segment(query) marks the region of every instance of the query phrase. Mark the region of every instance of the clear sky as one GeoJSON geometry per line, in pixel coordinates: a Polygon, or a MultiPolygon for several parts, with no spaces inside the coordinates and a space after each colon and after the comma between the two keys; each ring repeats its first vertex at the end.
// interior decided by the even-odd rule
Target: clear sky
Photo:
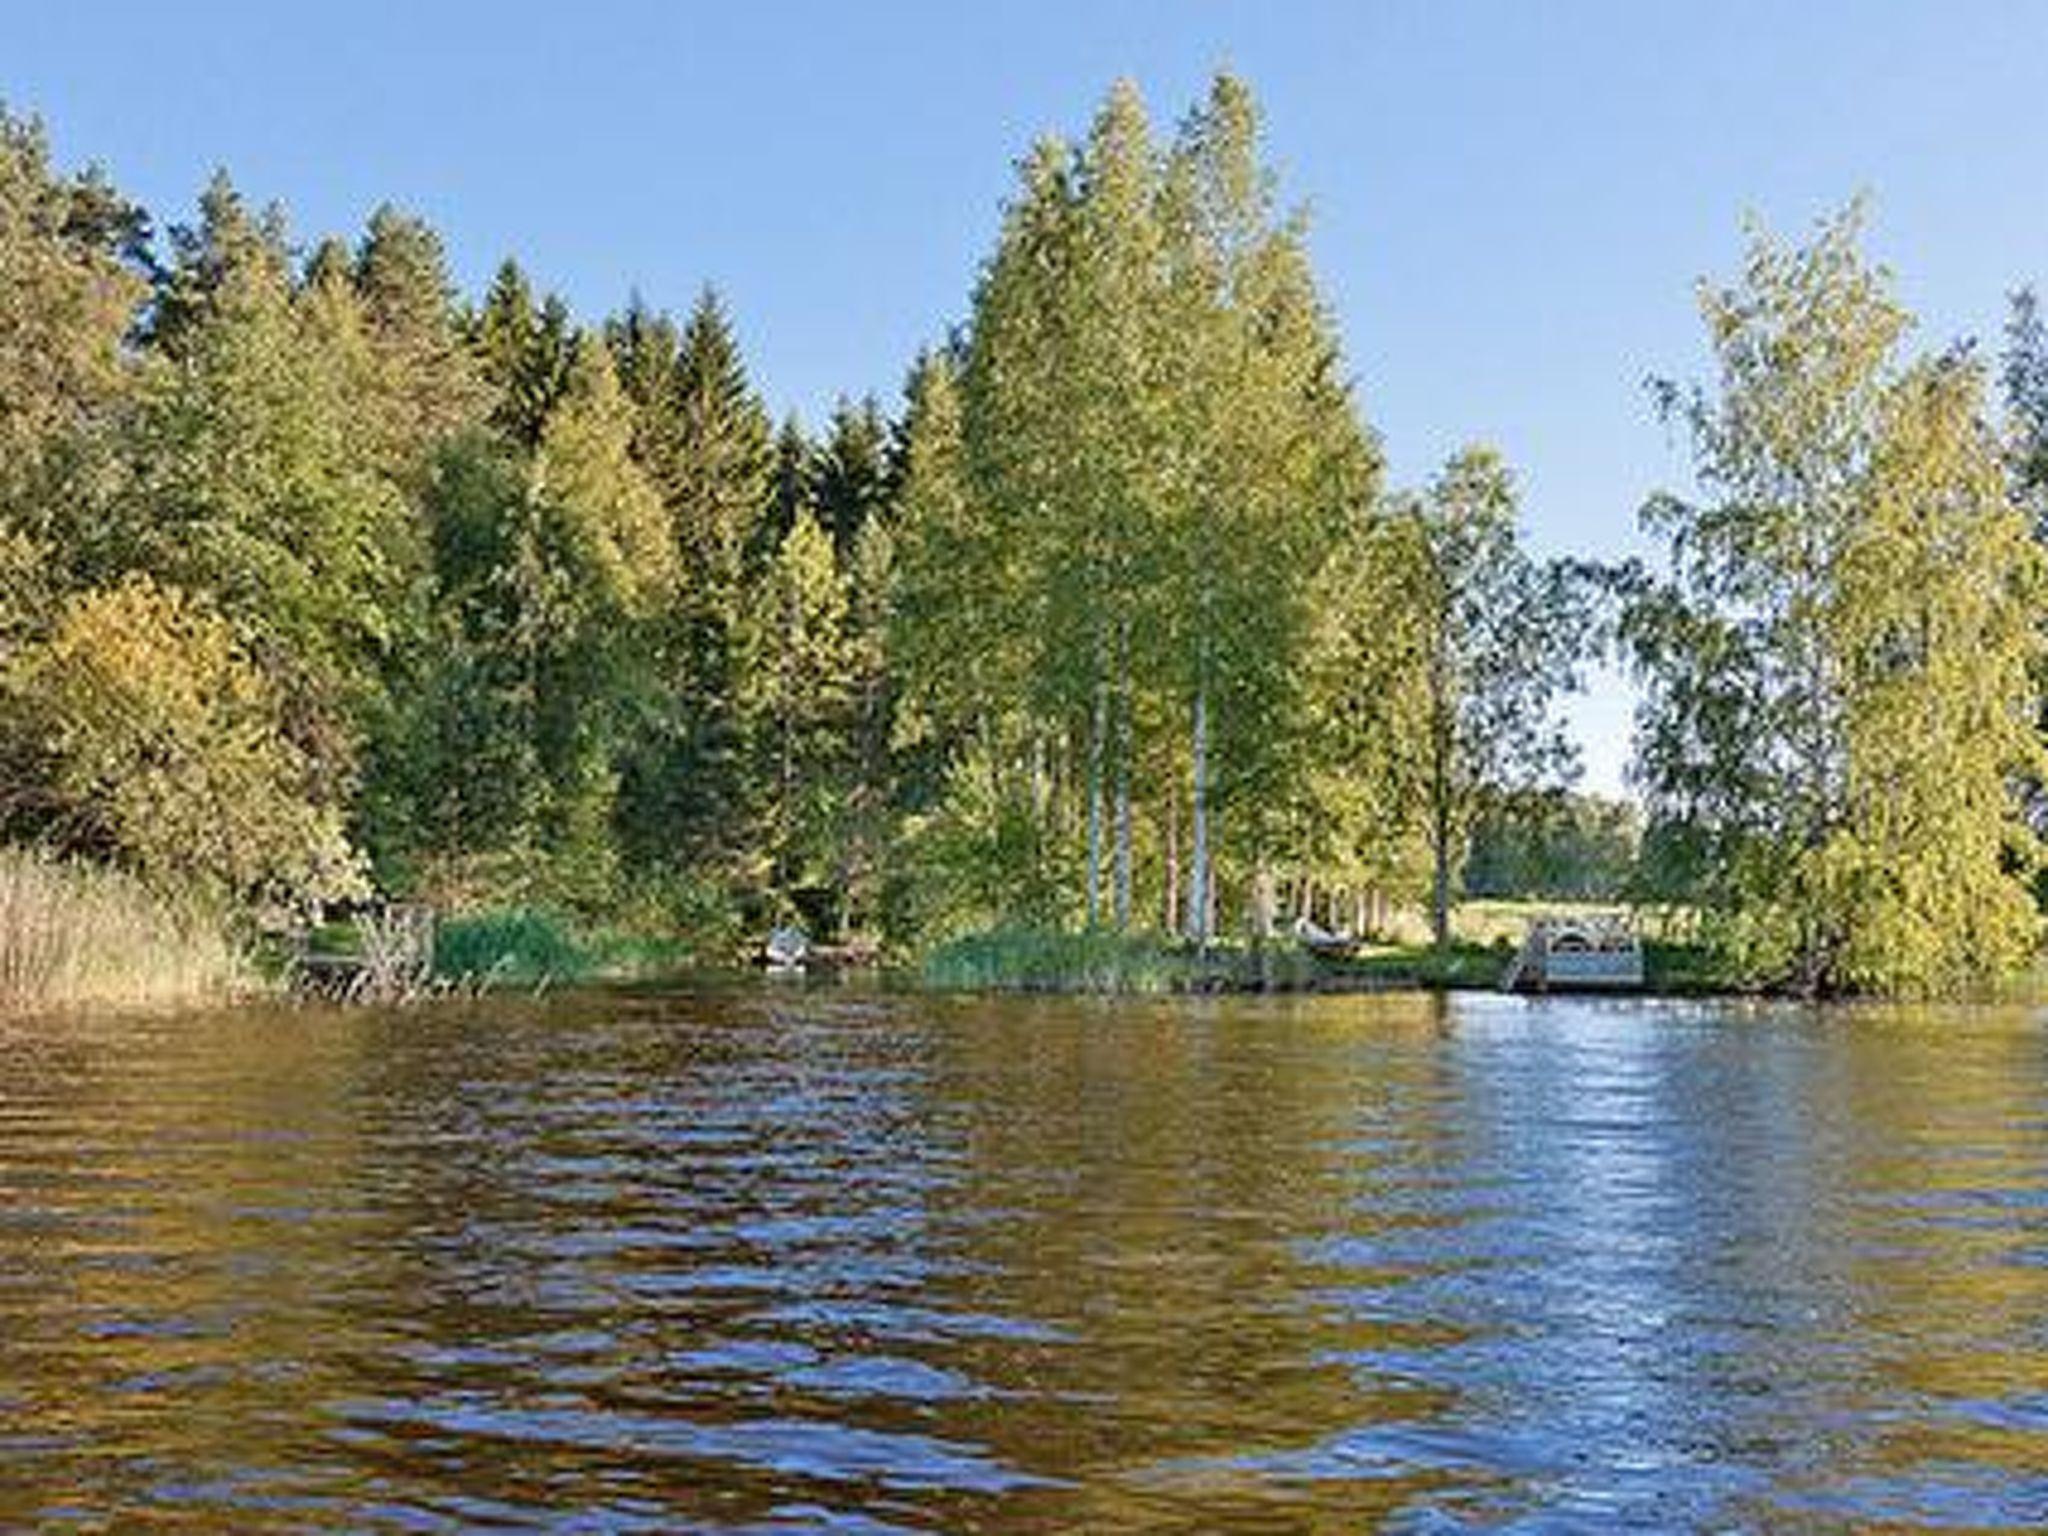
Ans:
{"type": "MultiPolygon", "coordinates": [[[[1873,248],[1894,266],[1930,344],[1969,333],[1995,344],[2006,290],[2048,272],[2048,3],[1706,0],[1145,4],[1054,0],[1031,4],[384,3],[31,4],[10,8],[0,49],[0,100],[47,118],[61,161],[97,160],[162,218],[184,217],[211,167],[224,163],[249,195],[285,202],[302,237],[355,228],[381,199],[421,212],[443,232],[458,279],[474,291],[508,252],[593,319],[637,289],[653,304],[680,309],[710,280],[727,295],[766,397],[816,422],[838,392],[894,394],[913,351],[962,316],[975,267],[989,249],[1015,158],[1042,131],[1079,132],[1111,79],[1134,77],[1162,121],[1178,117],[1219,64],[1244,73],[1261,98],[1288,194],[1312,206],[1318,267],[1341,319],[1365,411],[1384,437],[1396,479],[1413,482],[1463,440],[1490,439],[1519,467],[1534,538],[1546,549],[1612,554],[1639,548],[1634,513],[1647,490],[1682,478],[1685,459],[1646,406],[1645,376],[1697,374],[1703,362],[1691,284],[1734,263],[1745,209],[1791,232],[1863,189],[1874,197],[1873,248]]],[[[1619,785],[1629,701],[1610,684],[1575,709],[1593,788],[1619,785]]]]}

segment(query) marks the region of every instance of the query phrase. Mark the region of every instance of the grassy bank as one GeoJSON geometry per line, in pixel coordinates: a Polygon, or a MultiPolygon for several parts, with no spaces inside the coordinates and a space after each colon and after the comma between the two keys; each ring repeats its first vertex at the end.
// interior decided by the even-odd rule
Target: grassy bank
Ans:
{"type": "Polygon", "coordinates": [[[434,970],[443,978],[493,986],[530,987],[635,978],[681,969],[693,959],[691,948],[679,939],[653,936],[621,928],[579,923],[548,911],[524,909],[464,914],[443,919],[435,936],[434,970]]]}
{"type": "Polygon", "coordinates": [[[29,849],[0,848],[0,1012],[94,1005],[136,1005],[199,1001],[227,996],[248,982],[247,969],[218,916],[197,904],[168,900],[129,875],[105,868],[54,859],[29,849]]]}
{"type": "MultiPolygon", "coordinates": [[[[957,938],[932,951],[922,963],[924,984],[943,989],[1153,994],[1205,991],[1307,990],[1489,989],[1496,988],[1531,919],[1541,915],[1616,911],[1612,904],[1491,901],[1464,903],[1453,913],[1453,943],[1440,953],[1427,941],[1426,922],[1410,913],[1395,940],[1365,947],[1345,960],[1313,957],[1288,940],[1269,943],[1263,950],[1230,941],[1213,946],[1207,955],[1160,936],[1003,929],[957,938]]],[[[1643,942],[1647,992],[1678,995],[1703,995],[1737,991],[1708,950],[1677,937],[1687,929],[1669,913],[1636,913],[1643,942]]]]}

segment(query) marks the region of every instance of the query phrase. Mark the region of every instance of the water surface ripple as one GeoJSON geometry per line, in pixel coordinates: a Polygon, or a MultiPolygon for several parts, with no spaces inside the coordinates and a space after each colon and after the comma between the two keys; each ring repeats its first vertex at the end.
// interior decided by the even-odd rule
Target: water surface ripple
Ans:
{"type": "Polygon", "coordinates": [[[1988,1010],[1851,1012],[1421,998],[1113,1004],[935,999],[791,988],[506,1002],[390,1015],[307,1011],[0,1023],[0,1528],[444,1531],[1265,1531],[2034,1529],[2048,1521],[2048,1038],[2033,1015],[1988,1010]]]}

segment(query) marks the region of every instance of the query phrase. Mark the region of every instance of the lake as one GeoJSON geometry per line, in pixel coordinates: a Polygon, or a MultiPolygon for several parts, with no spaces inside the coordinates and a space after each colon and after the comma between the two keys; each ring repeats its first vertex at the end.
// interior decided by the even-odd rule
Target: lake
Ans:
{"type": "Polygon", "coordinates": [[[791,985],[367,1012],[275,1011],[0,1024],[0,1529],[909,1531],[1834,1530],[2048,1524],[2048,1037],[2032,1013],[1399,997],[1106,1003],[917,997],[791,985]]]}

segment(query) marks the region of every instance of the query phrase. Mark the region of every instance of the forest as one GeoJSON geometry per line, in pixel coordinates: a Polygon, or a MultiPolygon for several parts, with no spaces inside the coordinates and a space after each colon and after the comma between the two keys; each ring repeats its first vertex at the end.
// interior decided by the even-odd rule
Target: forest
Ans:
{"type": "Polygon", "coordinates": [[[1169,130],[1121,83],[1078,137],[1031,145],[955,327],[906,364],[901,399],[843,398],[822,424],[772,418],[722,296],[582,318],[513,260],[465,295],[429,225],[387,205],[355,237],[306,240],[218,173],[190,219],[160,226],[98,171],[60,168],[36,119],[0,113],[0,843],[0,972],[43,890],[96,873],[179,906],[181,923],[254,937],[382,899],[649,937],[698,962],[730,962],[776,924],[905,959],[989,933],[1099,933],[1200,948],[1283,935],[1295,918],[1360,932],[1415,913],[1443,946],[1460,895],[1538,890],[1681,910],[1729,983],[1817,992],[1959,992],[2029,968],[2041,942],[2043,531],[2048,525],[2048,338],[2024,289],[1995,361],[1965,342],[1918,351],[1890,275],[1863,255],[1860,204],[1789,243],[1757,227],[1737,274],[1698,289],[1710,376],[1655,384],[1645,408],[1693,447],[1692,486],[1642,509],[1657,561],[1541,559],[1522,537],[1513,467],[1477,442],[1419,487],[1389,485],[1369,406],[1311,267],[1308,224],[1268,166],[1251,91],[1226,74],[1169,130]],[[1604,658],[1638,680],[1637,813],[1579,798],[1558,704],[1604,658]]]}

